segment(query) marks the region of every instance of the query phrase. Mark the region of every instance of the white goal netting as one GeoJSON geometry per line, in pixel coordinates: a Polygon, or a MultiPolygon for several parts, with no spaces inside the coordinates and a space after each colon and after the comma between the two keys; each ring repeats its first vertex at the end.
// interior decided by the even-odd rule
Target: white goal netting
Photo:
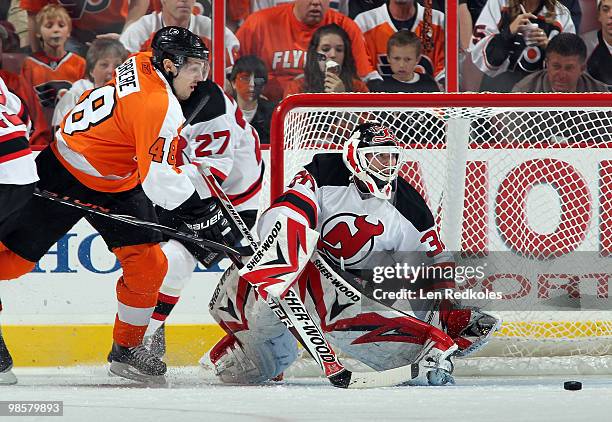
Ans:
{"type": "MultiPolygon", "coordinates": [[[[273,137],[270,178],[276,192],[317,152],[339,152],[342,144],[358,123],[375,119],[392,129],[407,151],[408,160],[401,175],[418,190],[428,203],[438,222],[442,239],[450,250],[458,251],[457,261],[484,264],[488,270],[484,279],[467,281],[460,289],[503,292],[503,301],[478,303],[497,312],[505,321],[492,344],[480,353],[498,357],[503,362],[517,361],[512,368],[531,368],[535,357],[556,357],[555,366],[568,366],[571,358],[599,359],[588,367],[604,366],[612,352],[612,308],[608,299],[612,260],[612,102],[603,103],[597,96],[572,97],[559,95],[540,96],[526,95],[521,106],[504,106],[503,95],[482,95],[478,106],[442,107],[439,98],[448,98],[451,104],[457,97],[426,94],[405,95],[398,106],[398,95],[381,94],[377,95],[344,95],[341,101],[329,95],[309,96],[306,107],[295,97],[276,120],[279,136],[273,137]]],[[[586,372],[583,362],[569,371],[586,372]]],[[[479,363],[473,370],[482,370],[479,363]]]]}

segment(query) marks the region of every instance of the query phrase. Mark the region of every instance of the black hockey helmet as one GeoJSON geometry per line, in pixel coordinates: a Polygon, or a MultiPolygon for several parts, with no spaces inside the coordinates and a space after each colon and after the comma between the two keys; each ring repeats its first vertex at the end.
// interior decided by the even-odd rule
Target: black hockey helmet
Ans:
{"type": "Polygon", "coordinates": [[[350,137],[343,145],[343,158],[346,166],[357,180],[360,187],[364,187],[366,192],[383,199],[390,199],[394,182],[404,161],[404,150],[399,146],[395,135],[386,127],[375,120],[358,125],[350,137]]]}
{"type": "Polygon", "coordinates": [[[163,59],[170,59],[178,69],[186,63],[188,57],[209,61],[209,50],[200,38],[189,30],[185,28],[174,26],[167,26],[157,31],[154,35],[151,46],[153,51],[152,60],[153,65],[164,73],[163,64],[163,59]]]}

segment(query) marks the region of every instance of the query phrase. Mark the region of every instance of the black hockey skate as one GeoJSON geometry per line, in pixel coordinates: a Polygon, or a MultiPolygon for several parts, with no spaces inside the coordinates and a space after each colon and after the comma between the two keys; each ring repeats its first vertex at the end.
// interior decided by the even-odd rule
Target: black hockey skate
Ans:
{"type": "Polygon", "coordinates": [[[143,344],[156,358],[162,359],[166,352],[165,329],[165,324],[162,324],[152,335],[143,337],[143,344]]]}
{"type": "Polygon", "coordinates": [[[13,365],[13,361],[4,341],[1,330],[0,331],[0,385],[11,385],[17,383],[17,379],[11,370],[13,365]]]}
{"type": "Polygon", "coordinates": [[[109,373],[125,378],[145,383],[156,384],[165,384],[166,380],[164,375],[167,369],[166,364],[154,355],[143,345],[130,348],[121,346],[114,343],[111,351],[108,357],[110,362],[109,373]]]}

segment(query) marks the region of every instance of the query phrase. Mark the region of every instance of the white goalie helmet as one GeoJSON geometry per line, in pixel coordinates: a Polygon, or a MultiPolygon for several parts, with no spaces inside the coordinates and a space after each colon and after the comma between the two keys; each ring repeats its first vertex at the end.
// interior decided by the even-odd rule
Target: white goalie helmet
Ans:
{"type": "Polygon", "coordinates": [[[343,158],[346,166],[360,183],[360,187],[376,197],[383,199],[390,199],[393,191],[393,185],[405,160],[404,150],[400,147],[394,134],[386,127],[377,122],[366,122],[358,126],[343,146],[343,158]]]}

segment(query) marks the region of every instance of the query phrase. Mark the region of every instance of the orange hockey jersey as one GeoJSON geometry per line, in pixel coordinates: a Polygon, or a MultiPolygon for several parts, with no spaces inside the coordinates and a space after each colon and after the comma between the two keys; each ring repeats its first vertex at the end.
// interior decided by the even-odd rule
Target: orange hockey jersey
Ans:
{"type": "Polygon", "coordinates": [[[50,145],[62,163],[81,183],[94,190],[105,192],[118,192],[132,189],[140,183],[148,197],[155,203],[167,209],[175,209],[193,194],[195,189],[189,177],[197,174],[197,168],[190,163],[182,167],[182,172],[175,167],[178,136],[184,120],[180,105],[164,76],[151,65],[151,53],[139,53],[130,58],[116,69],[114,79],[106,85],[85,93],[75,107],[64,118],[56,135],[56,141],[50,145]]]}
{"type": "MultiPolygon", "coordinates": [[[[430,73],[438,82],[445,77],[445,53],[444,14],[436,10],[431,10],[431,19],[425,19],[425,9],[419,4],[415,2],[416,16],[414,24],[411,30],[424,41],[422,55],[416,70],[421,73],[430,73]],[[430,26],[427,31],[424,30],[426,26],[430,26]],[[430,20],[430,24],[425,23],[430,20]]],[[[386,4],[360,14],[355,18],[355,22],[363,32],[372,66],[383,76],[391,76],[391,69],[387,57],[387,43],[389,39],[397,30],[392,21],[386,4]]]]}
{"type": "Polygon", "coordinates": [[[22,70],[22,75],[34,88],[37,93],[40,102],[43,107],[54,107],[61,96],[70,89],[72,83],[84,77],[86,64],[85,59],[73,53],[68,53],[61,58],[54,58],[47,56],[43,51],[35,53],[24,60],[22,70]]]}
{"type": "Polygon", "coordinates": [[[55,4],[59,4],[67,10],[72,20],[73,28],[77,33],[82,32],[90,34],[86,39],[79,39],[83,42],[93,38],[94,34],[101,34],[111,32],[120,33],[127,18],[128,10],[129,0],[25,0],[21,0],[20,7],[30,13],[36,14],[48,3],[55,4]]]}
{"type": "Polygon", "coordinates": [[[288,3],[256,12],[247,18],[236,34],[240,43],[240,56],[255,55],[262,59],[266,65],[269,75],[269,80],[264,90],[263,94],[273,101],[278,101],[282,98],[284,86],[291,80],[302,73],[305,61],[305,53],[313,33],[320,27],[334,22],[346,31],[350,38],[358,75],[364,82],[377,75],[368,58],[362,33],[354,22],[346,16],[329,9],[321,22],[315,26],[308,26],[299,21],[293,13],[293,3],[288,3]]]}

